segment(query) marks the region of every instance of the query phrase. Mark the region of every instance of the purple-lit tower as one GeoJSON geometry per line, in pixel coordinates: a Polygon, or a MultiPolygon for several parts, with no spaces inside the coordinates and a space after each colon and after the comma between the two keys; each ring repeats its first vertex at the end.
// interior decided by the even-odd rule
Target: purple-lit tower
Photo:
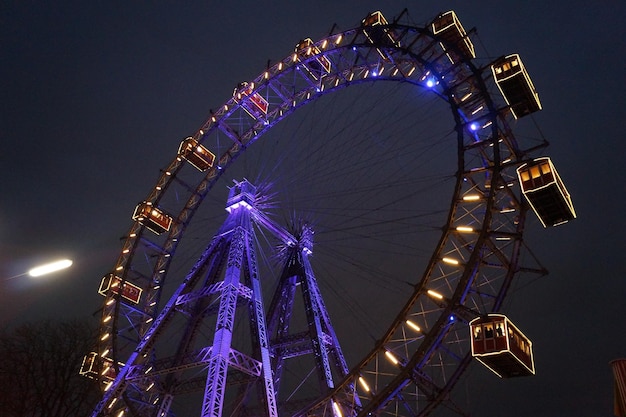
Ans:
{"type": "Polygon", "coordinates": [[[94,417],[103,415],[172,416],[179,400],[185,402],[195,400],[194,415],[201,406],[200,416],[245,415],[276,416],[294,412],[313,399],[333,388],[336,381],[347,376],[348,368],[323,301],[308,257],[312,253],[313,231],[306,223],[291,233],[270,219],[258,206],[257,188],[244,179],[231,188],[226,208],[229,215],[182,283],[174,292],[127,362],[121,365],[116,377],[108,386],[101,401],[93,412],[94,417]],[[284,265],[266,317],[255,235],[256,228],[262,228],[279,241],[279,258],[284,265]],[[317,373],[319,387],[303,388],[306,375],[290,383],[305,392],[310,397],[294,396],[292,387],[279,404],[279,388],[285,385],[284,370],[292,357],[302,362],[305,356],[313,366],[306,374],[317,373]],[[298,287],[302,293],[301,302],[297,300],[298,287]]]}

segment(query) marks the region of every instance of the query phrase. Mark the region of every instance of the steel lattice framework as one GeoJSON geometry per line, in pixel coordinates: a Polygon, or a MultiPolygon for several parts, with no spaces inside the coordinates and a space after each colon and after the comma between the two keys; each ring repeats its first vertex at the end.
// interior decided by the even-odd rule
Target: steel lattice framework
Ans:
{"type": "MultiPolygon", "coordinates": [[[[120,286],[131,285],[141,289],[141,300],[129,301],[120,290],[105,292],[100,344],[93,360],[100,364],[100,377],[107,385],[104,399],[93,415],[156,415],[152,409],[145,414],[137,404],[150,404],[149,377],[136,384],[133,369],[123,363],[141,362],[144,375],[158,378],[158,364],[151,363],[149,335],[159,327],[161,293],[172,259],[196,210],[226,169],[263,134],[299,108],[321,96],[357,84],[382,80],[408,83],[431,91],[449,105],[457,136],[457,161],[456,180],[445,227],[424,271],[388,329],[369,353],[323,396],[291,415],[305,416],[427,415],[444,401],[453,408],[447,400],[452,389],[470,361],[467,322],[476,316],[499,310],[514,276],[521,271],[545,273],[540,267],[520,264],[520,252],[527,208],[520,197],[515,169],[530,159],[531,153],[546,146],[547,142],[527,144],[515,138],[511,126],[514,116],[504,98],[497,93],[490,65],[478,66],[474,57],[458,40],[469,39],[466,33],[454,42],[428,25],[421,28],[398,20],[391,23],[379,20],[314,41],[300,43],[295,52],[269,67],[252,81],[242,84],[230,100],[215,110],[192,139],[217,155],[217,162],[206,171],[198,173],[196,182],[183,181],[179,173],[190,164],[180,153],[168,164],[145,200],[153,207],[166,207],[173,220],[168,232],[154,237],[140,220],[132,223],[113,271],[120,286]]],[[[209,363],[209,380],[220,364],[210,362],[211,349],[193,353],[194,359],[179,357],[179,363],[166,365],[171,369],[190,363],[209,363]]],[[[243,357],[228,359],[250,375],[262,375],[268,368],[243,357]]],[[[164,411],[169,393],[161,393],[157,402],[164,411]]],[[[201,415],[220,415],[207,404],[201,415]]],[[[267,392],[271,391],[271,378],[264,374],[267,392]]],[[[234,282],[230,287],[232,297],[240,290],[234,282]]],[[[209,291],[226,291],[217,284],[209,291]]],[[[186,387],[192,389],[197,382],[189,380],[186,387]]],[[[213,384],[222,384],[216,375],[213,384]]]]}

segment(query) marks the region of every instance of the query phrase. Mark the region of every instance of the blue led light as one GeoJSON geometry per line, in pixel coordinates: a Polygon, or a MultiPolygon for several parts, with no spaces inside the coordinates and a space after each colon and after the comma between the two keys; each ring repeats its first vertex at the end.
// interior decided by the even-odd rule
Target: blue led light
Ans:
{"type": "Polygon", "coordinates": [[[469,126],[470,130],[474,131],[478,130],[479,126],[479,124],[475,122],[472,122],[469,126]]]}
{"type": "Polygon", "coordinates": [[[449,317],[449,321],[451,322],[455,321],[455,319],[454,315],[450,315],[449,317]]]}
{"type": "Polygon", "coordinates": [[[426,86],[430,88],[434,87],[436,83],[432,78],[428,78],[426,82],[426,86]]]}

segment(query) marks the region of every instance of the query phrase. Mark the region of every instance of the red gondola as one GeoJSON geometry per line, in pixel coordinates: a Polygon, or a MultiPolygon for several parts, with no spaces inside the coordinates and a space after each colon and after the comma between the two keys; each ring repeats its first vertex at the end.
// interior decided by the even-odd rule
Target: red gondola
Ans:
{"type": "Polygon", "coordinates": [[[491,314],[470,321],[470,326],[472,342],[472,356],[478,360],[499,376],[503,378],[534,375],[535,374],[532,343],[506,316],[499,314],[491,314]]]}
{"type": "Polygon", "coordinates": [[[205,171],[213,166],[215,159],[215,155],[191,137],[189,137],[182,141],[179,147],[178,154],[179,155],[190,163],[200,171],[205,171]]]}
{"type": "Polygon", "coordinates": [[[143,225],[150,230],[157,234],[160,234],[169,231],[173,221],[171,216],[167,215],[161,210],[155,207],[150,202],[142,202],[137,206],[133,215],[132,219],[143,225]]]}

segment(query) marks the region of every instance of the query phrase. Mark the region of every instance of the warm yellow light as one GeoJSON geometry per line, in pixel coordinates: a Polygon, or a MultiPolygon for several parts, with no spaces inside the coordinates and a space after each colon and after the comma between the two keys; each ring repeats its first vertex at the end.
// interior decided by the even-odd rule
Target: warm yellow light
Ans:
{"type": "Polygon", "coordinates": [[[398,363],[398,361],[393,354],[389,351],[385,351],[385,354],[389,360],[393,363],[397,365],[398,363]]]}
{"type": "Polygon", "coordinates": [[[32,277],[37,277],[55,272],[61,270],[68,268],[74,263],[71,260],[67,259],[57,261],[53,262],[30,269],[27,273],[32,277]]]}
{"type": "Polygon", "coordinates": [[[111,320],[112,317],[113,316],[109,315],[107,316],[103,319],[103,323],[106,323],[111,320]]]}
{"type": "Polygon", "coordinates": [[[342,35],[339,35],[335,41],[336,46],[337,45],[341,43],[342,39],[342,35]]]}
{"type": "Polygon", "coordinates": [[[433,290],[429,290],[427,291],[428,295],[429,295],[434,298],[441,299],[439,300],[443,299],[443,295],[433,290]]]}
{"type": "Polygon", "coordinates": [[[478,107],[478,108],[471,112],[472,115],[474,115],[479,112],[483,109],[483,106],[482,105],[478,107]]]}
{"type": "Polygon", "coordinates": [[[445,257],[443,257],[442,260],[444,262],[453,265],[458,265],[459,263],[459,261],[453,258],[445,257]]]}
{"type": "Polygon", "coordinates": [[[101,341],[103,341],[107,339],[109,339],[107,338],[111,335],[109,333],[105,333],[101,338],[101,341]]]}
{"type": "Polygon", "coordinates": [[[476,194],[470,194],[463,196],[463,200],[466,201],[476,201],[480,199],[480,196],[476,194]]]}
{"type": "Polygon", "coordinates": [[[420,332],[421,330],[421,328],[416,324],[410,320],[406,320],[406,324],[410,327],[416,331],[420,332]]]}
{"type": "Polygon", "coordinates": [[[123,417],[123,416],[125,412],[125,410],[121,410],[117,415],[117,417],[123,417]]]}
{"type": "Polygon", "coordinates": [[[359,378],[359,382],[363,388],[366,392],[370,392],[370,389],[367,383],[363,377],[361,375],[359,378]]]}
{"type": "Polygon", "coordinates": [[[110,351],[109,349],[105,349],[102,353],[101,355],[102,357],[106,357],[110,351]]]}
{"type": "Polygon", "coordinates": [[[328,41],[329,40],[325,39],[322,44],[321,47],[321,49],[325,49],[327,47],[328,41]]]}
{"type": "Polygon", "coordinates": [[[340,408],[338,404],[334,401],[332,401],[333,411],[334,409],[335,415],[337,417],[342,417],[342,413],[340,408]]]}
{"type": "Polygon", "coordinates": [[[474,229],[472,227],[466,226],[460,226],[456,227],[456,230],[460,232],[465,232],[469,233],[474,232],[474,229]]]}

